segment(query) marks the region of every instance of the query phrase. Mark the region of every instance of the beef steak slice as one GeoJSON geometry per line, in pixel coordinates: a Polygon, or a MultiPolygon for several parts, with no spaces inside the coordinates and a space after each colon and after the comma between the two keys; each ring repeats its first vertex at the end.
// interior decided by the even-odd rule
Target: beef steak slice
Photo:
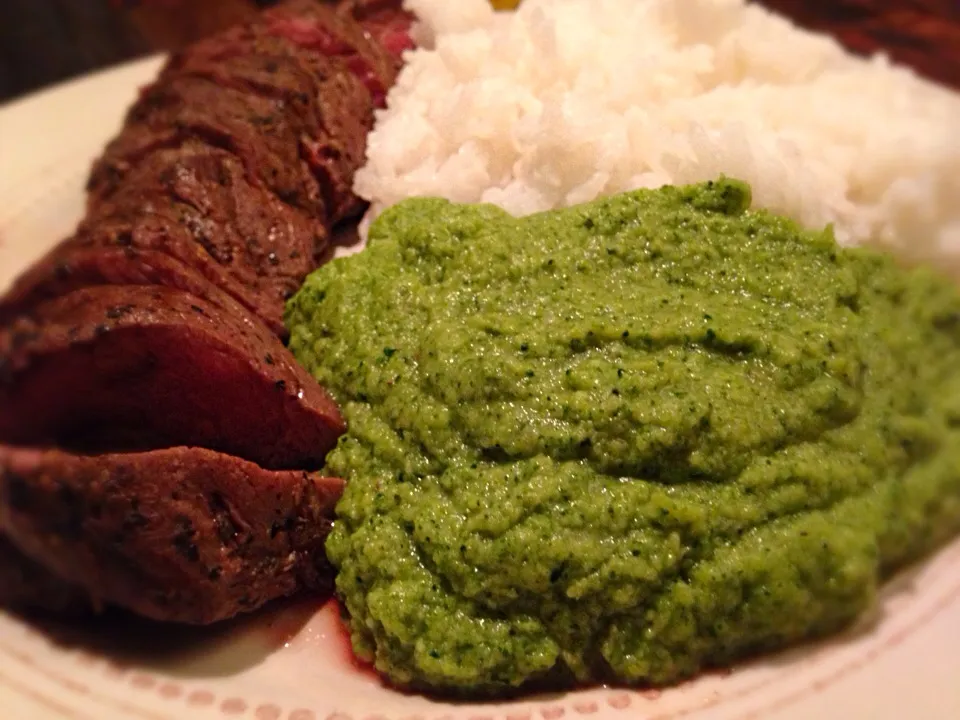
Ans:
{"type": "Polygon", "coordinates": [[[208,246],[229,247],[230,239],[222,237],[220,227],[205,221],[202,215],[190,206],[161,198],[143,202],[139,211],[120,208],[115,215],[104,214],[84,222],[75,234],[52,250],[17,278],[10,290],[0,301],[0,324],[8,324],[17,316],[27,313],[38,304],[83,287],[99,285],[161,285],[181,289],[218,305],[238,318],[258,317],[278,338],[287,336],[283,321],[284,302],[288,294],[287,282],[259,278],[249,267],[222,264],[207,250],[208,246]]]}
{"type": "MultiPolygon", "coordinates": [[[[267,471],[245,460],[198,448],[181,447],[127,454],[79,455],[59,450],[40,450],[0,446],[0,528],[28,558],[41,563],[64,582],[81,589],[98,603],[120,606],[152,619],[205,625],[256,609],[269,601],[304,589],[327,593],[332,577],[323,550],[333,508],[342,491],[343,482],[298,471],[267,471]]],[[[29,601],[41,589],[27,581],[19,599],[29,601]]],[[[33,572],[33,565],[17,561],[26,573],[33,572]]],[[[51,583],[50,576],[42,576],[41,583],[51,583]]]]}
{"type": "MultiPolygon", "coordinates": [[[[250,316],[254,312],[223,291],[198,272],[177,258],[155,249],[107,245],[93,248],[72,246],[64,248],[23,275],[0,301],[0,323],[7,324],[42,303],[81,288],[102,285],[157,285],[179,289],[205,300],[238,317],[250,316]]],[[[277,316],[276,321],[281,322],[281,316],[277,316]]]]}
{"type": "Polygon", "coordinates": [[[395,80],[399,67],[397,59],[365,32],[363,27],[347,14],[337,12],[336,8],[311,0],[288,0],[263,12],[263,25],[269,33],[285,38],[302,48],[329,57],[339,59],[366,87],[375,106],[380,107],[384,105],[387,92],[395,80]]]}
{"type": "Polygon", "coordinates": [[[198,77],[235,90],[279,99],[284,103],[286,117],[300,137],[300,153],[314,174],[324,199],[329,223],[333,224],[357,212],[363,204],[352,192],[352,177],[364,161],[366,136],[372,127],[373,117],[370,95],[359,80],[337,59],[307,51],[282,37],[270,35],[253,28],[239,28],[184,50],[168,64],[162,77],[198,77]]]}
{"type": "Polygon", "coordinates": [[[149,448],[183,445],[204,447],[242,457],[270,468],[317,468],[345,428],[339,410],[323,389],[300,367],[280,341],[259,323],[229,314],[209,302],[176,289],[145,286],[100,286],[81,289],[43,304],[0,333],[0,441],[21,445],[58,445],[84,449],[149,448]]]}
{"type": "Polygon", "coordinates": [[[268,294],[280,306],[302,283],[307,274],[315,268],[330,243],[325,223],[281,202],[270,192],[249,182],[239,161],[228,152],[200,145],[158,150],[146,157],[130,175],[126,187],[101,204],[84,225],[95,231],[105,216],[126,218],[134,223],[147,212],[162,213],[187,229],[193,239],[243,287],[268,294]]]}
{"type": "Polygon", "coordinates": [[[124,183],[117,181],[150,150],[194,138],[231,152],[241,160],[251,181],[260,183],[285,202],[315,218],[324,219],[327,213],[315,181],[299,155],[299,136],[288,121],[286,109],[282,101],[221,86],[204,78],[171,76],[154,83],[135,104],[120,135],[109,144],[103,156],[94,166],[89,187],[97,200],[106,197],[103,188],[120,188],[124,183]]]}
{"type": "Polygon", "coordinates": [[[338,13],[350,17],[361,25],[365,31],[375,39],[377,43],[395,58],[398,68],[401,64],[403,51],[415,48],[410,32],[415,16],[404,9],[402,0],[346,0],[337,4],[338,13]]]}

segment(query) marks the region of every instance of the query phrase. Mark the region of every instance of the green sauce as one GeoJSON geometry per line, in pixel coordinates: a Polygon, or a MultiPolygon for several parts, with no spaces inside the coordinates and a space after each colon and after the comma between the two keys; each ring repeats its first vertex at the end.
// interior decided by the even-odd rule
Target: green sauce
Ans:
{"type": "Polygon", "coordinates": [[[837,630],[870,605],[885,574],[939,544],[960,528],[960,300],[952,284],[925,270],[906,271],[876,252],[838,249],[829,232],[806,232],[788,220],[749,209],[749,188],[724,180],[697,186],[634,192],[570,209],[515,219],[491,206],[462,206],[431,198],[406,201],[384,213],[372,227],[368,250],[318,269],[290,304],[287,317],[295,355],[341,402],[350,428],[329,458],[327,470],[349,480],[327,548],[347,608],[355,651],[397,684],[456,691],[501,692],[536,680],[669,684],[710,665],[837,630]]]}

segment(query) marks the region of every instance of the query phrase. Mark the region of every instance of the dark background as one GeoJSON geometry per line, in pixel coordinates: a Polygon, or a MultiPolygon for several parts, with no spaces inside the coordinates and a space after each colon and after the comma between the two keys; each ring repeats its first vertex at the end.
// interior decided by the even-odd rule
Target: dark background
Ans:
{"type": "MultiPolygon", "coordinates": [[[[46,85],[105,66],[161,50],[169,50],[256,13],[258,5],[271,4],[269,0],[0,0],[0,102],[46,85]]],[[[945,84],[960,88],[960,0],[761,0],[763,4],[788,15],[804,26],[830,32],[855,52],[869,53],[882,48],[892,57],[945,84]]]]}

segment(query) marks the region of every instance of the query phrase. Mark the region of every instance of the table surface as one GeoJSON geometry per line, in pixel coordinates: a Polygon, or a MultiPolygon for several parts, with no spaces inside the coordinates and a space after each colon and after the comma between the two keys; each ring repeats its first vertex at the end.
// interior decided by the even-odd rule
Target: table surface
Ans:
{"type": "MultiPolygon", "coordinates": [[[[174,49],[225,26],[251,17],[260,5],[271,4],[271,0],[0,0],[0,102],[49,84],[105,66],[158,51],[174,49]]],[[[946,84],[960,88],[960,0],[761,0],[761,4],[774,8],[807,27],[828,31],[855,52],[867,53],[882,50],[925,75],[946,84]]]]}

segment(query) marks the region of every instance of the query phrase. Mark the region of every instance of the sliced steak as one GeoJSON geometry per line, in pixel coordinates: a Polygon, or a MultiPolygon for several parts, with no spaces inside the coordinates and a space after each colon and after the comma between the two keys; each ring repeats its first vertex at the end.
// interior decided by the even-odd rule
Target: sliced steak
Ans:
{"type": "Polygon", "coordinates": [[[201,624],[219,621],[303,589],[328,592],[332,576],[322,546],[329,530],[333,507],[342,492],[343,482],[298,471],[266,471],[252,463],[203,449],[182,447],[138,453],[85,456],[59,451],[0,447],[0,527],[25,554],[71,584],[81,587],[99,602],[123,607],[151,619],[201,624]]]}
{"type": "Polygon", "coordinates": [[[356,76],[361,80],[369,92],[375,106],[380,107],[384,105],[387,92],[395,80],[399,67],[398,60],[369,36],[359,24],[346,14],[338,13],[334,8],[314,0],[289,0],[264,12],[261,22],[269,33],[285,38],[302,48],[329,57],[339,59],[356,76]]]}
{"type": "Polygon", "coordinates": [[[149,87],[130,111],[124,130],[108,147],[93,169],[89,186],[92,204],[111,195],[110,191],[129,181],[128,170],[156,149],[179,144],[190,138],[230,151],[242,161],[249,179],[271,190],[286,203],[321,221],[326,221],[326,209],[318,186],[309,169],[299,156],[300,136],[288,121],[282,101],[222,87],[204,78],[171,76],[149,87]]]}
{"type": "Polygon", "coordinates": [[[240,456],[269,468],[317,468],[345,428],[335,403],[262,325],[232,316],[214,305],[182,291],[162,287],[104,286],[81,289],[37,307],[29,317],[22,317],[0,335],[0,441],[20,445],[54,445],[95,450],[192,445],[240,456]]]}
{"type": "Polygon", "coordinates": [[[416,16],[403,9],[403,0],[345,0],[337,5],[338,12],[351,18],[360,24],[367,33],[385,50],[394,57],[398,65],[402,62],[402,52],[416,47],[409,33],[416,16]]]}
{"type": "Polygon", "coordinates": [[[72,585],[50,572],[46,567],[24,555],[6,536],[0,534],[0,605],[18,610],[37,611],[62,615],[87,615],[95,606],[95,601],[82,588],[72,585]]]}
{"type": "Polygon", "coordinates": [[[284,304],[309,272],[331,254],[331,227],[363,207],[351,188],[374,117],[398,71],[409,19],[397,3],[354,0],[349,9],[328,7],[314,0],[291,0],[266,13],[255,23],[225,32],[175,55],[128,113],[125,127],[90,173],[87,216],[75,233],[21,278],[0,305],[0,603],[74,613],[113,604],[158,620],[209,624],[302,589],[327,591],[333,578],[322,548],[342,481],[311,476],[345,428],[337,407],[282,345],[284,304]]]}
{"type": "Polygon", "coordinates": [[[63,248],[22,276],[0,301],[0,323],[7,324],[39,304],[67,294],[80,288],[102,285],[157,285],[179,289],[205,300],[238,317],[249,315],[251,311],[182,261],[161,251],[108,245],[95,247],[75,246],[63,248]]]}
{"type": "Polygon", "coordinates": [[[352,192],[352,177],[364,161],[366,136],[372,127],[373,116],[370,95],[358,79],[337,60],[305,51],[287,40],[259,31],[254,26],[239,28],[184,50],[170,61],[161,77],[184,76],[204,78],[221,86],[278,99],[284,103],[286,116],[300,136],[300,155],[314,174],[325,202],[328,222],[333,224],[356,213],[363,204],[352,192]]]}
{"type": "Polygon", "coordinates": [[[204,222],[201,214],[184,203],[145,204],[142,211],[128,219],[107,216],[84,222],[77,234],[57,247],[17,279],[13,287],[0,304],[0,322],[9,322],[15,315],[26,312],[36,303],[81,287],[104,284],[157,284],[180,288],[217,304],[232,312],[242,306],[236,317],[257,316],[279,337],[285,337],[282,315],[287,291],[250,281],[249,273],[242,278],[221,265],[206,251],[205,246],[216,242],[216,227],[204,222]],[[231,307],[216,291],[221,291],[236,301],[231,307]],[[208,281],[214,288],[196,283],[196,275],[208,281]],[[171,259],[165,262],[159,256],[166,256],[171,259]]]}
{"type": "Polygon", "coordinates": [[[243,38],[253,34],[266,34],[284,38],[310,54],[318,55],[337,60],[363,83],[376,106],[382,106],[388,89],[393,84],[400,65],[399,55],[380,45],[354,17],[353,6],[345,10],[317,0],[287,0],[263,12],[256,23],[219,34],[214,38],[194,44],[187,53],[179,53],[173,57],[167,68],[170,72],[178,70],[182,58],[187,54],[195,58],[205,57],[212,61],[225,61],[246,51],[243,38]]]}
{"type": "Polygon", "coordinates": [[[180,148],[157,151],[147,157],[130,173],[125,187],[101,204],[83,225],[96,229],[103,215],[136,219],[146,211],[157,213],[172,210],[167,216],[181,224],[219,265],[225,269],[244,287],[249,287],[272,298],[278,307],[299,288],[307,274],[316,267],[329,245],[326,224],[282,203],[270,193],[249,183],[240,162],[229,153],[199,144],[180,148]]]}

